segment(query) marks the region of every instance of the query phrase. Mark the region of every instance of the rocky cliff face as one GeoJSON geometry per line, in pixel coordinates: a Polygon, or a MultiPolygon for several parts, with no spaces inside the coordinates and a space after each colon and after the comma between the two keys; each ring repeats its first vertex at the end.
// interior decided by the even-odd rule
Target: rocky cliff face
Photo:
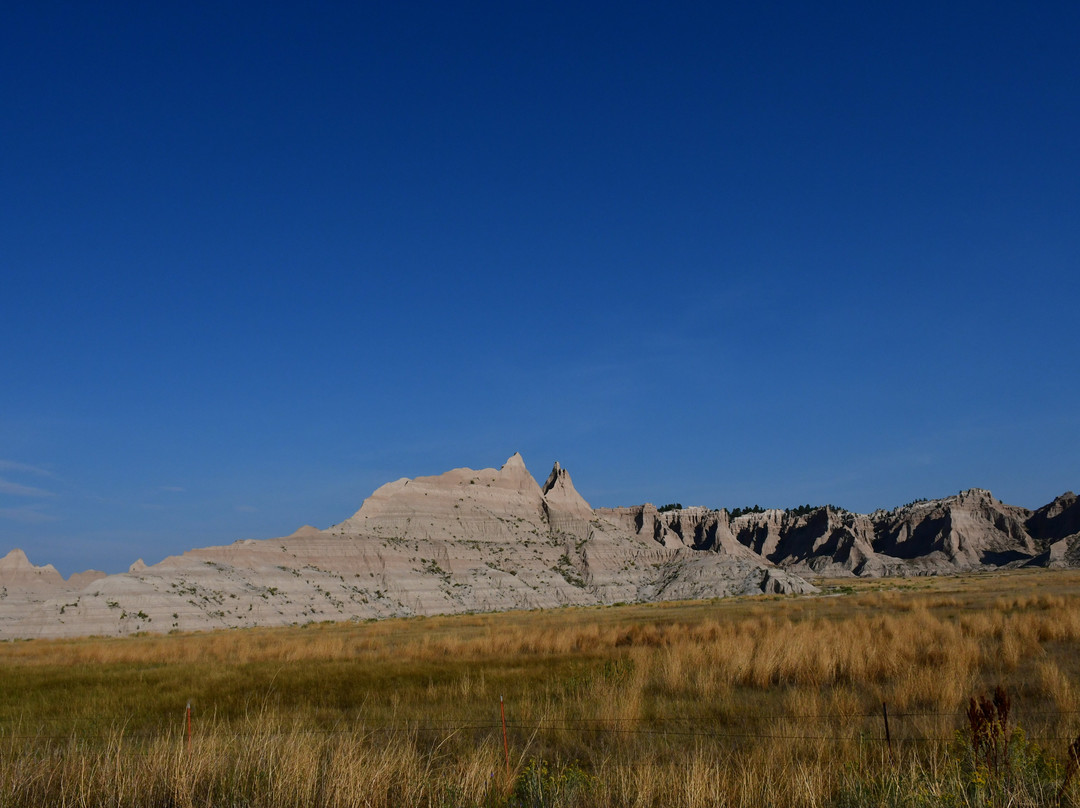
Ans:
{"type": "Polygon", "coordinates": [[[914,503],[892,510],[863,515],[827,506],[800,513],[773,509],[733,517],[727,510],[688,508],[660,513],[653,505],[618,509],[598,509],[595,513],[661,545],[736,556],[742,550],[784,569],[809,577],[854,575],[865,576],[941,574],[983,568],[1028,565],[1080,565],[1080,504],[1070,491],[1036,512],[1003,503],[983,489],[971,489],[952,497],[914,503]]]}
{"type": "Polygon", "coordinates": [[[73,575],[66,581],[52,565],[36,566],[30,562],[23,550],[16,548],[0,559],[0,638],[35,636],[36,632],[28,627],[27,620],[51,600],[60,600],[106,577],[105,573],[91,570],[73,575]],[[5,631],[5,625],[17,628],[14,632],[5,631]]]}
{"type": "Polygon", "coordinates": [[[1026,529],[1043,551],[1030,564],[1035,565],[1053,567],[1073,567],[1080,566],[1080,504],[1076,495],[1071,492],[1066,492],[1051,503],[1031,513],[1025,523],[1026,529]]]}
{"type": "MultiPolygon", "coordinates": [[[[90,581],[83,587],[60,586],[46,573],[51,585],[36,587],[34,599],[19,595],[0,607],[0,637],[66,636],[286,624],[319,621],[701,597],[814,591],[800,576],[781,570],[727,537],[724,552],[702,539],[699,548],[675,538],[692,517],[657,541],[655,521],[646,528],[641,518],[606,518],[577,492],[568,472],[557,463],[542,487],[538,485],[517,453],[499,469],[456,469],[437,476],[398,480],[378,488],[352,517],[324,531],[305,526],[290,537],[194,550],[149,566],[138,560],[123,574],[90,581]]],[[[10,562],[26,579],[29,564],[21,554],[10,562]]]]}
{"type": "Polygon", "coordinates": [[[1066,492],[1051,503],[1031,513],[1025,521],[1025,527],[1030,536],[1041,542],[1053,542],[1080,533],[1080,502],[1074,492],[1066,492]]]}
{"type": "Polygon", "coordinates": [[[540,532],[545,529],[545,494],[528,471],[520,454],[514,453],[499,470],[459,468],[437,476],[403,479],[381,486],[363,504],[359,511],[343,523],[330,529],[331,533],[397,537],[441,541],[463,539],[508,541],[525,530],[540,532]]]}
{"type": "Polygon", "coordinates": [[[593,517],[593,509],[576,490],[568,472],[556,461],[550,474],[541,490],[544,501],[544,512],[552,529],[575,535],[588,535],[593,517]]]}
{"type": "Polygon", "coordinates": [[[876,520],[874,546],[879,553],[924,566],[928,563],[945,568],[968,569],[984,565],[997,566],[1032,558],[1039,552],[1035,542],[1025,529],[1025,520],[1031,515],[1027,510],[1003,504],[983,489],[972,489],[946,499],[914,504],[888,513],[876,520]]]}
{"type": "Polygon", "coordinates": [[[38,566],[33,565],[21,549],[15,548],[0,560],[0,587],[11,590],[48,588],[61,586],[64,582],[62,577],[52,565],[38,566]]]}
{"type": "MultiPolygon", "coordinates": [[[[1039,564],[1055,540],[1066,541],[1077,531],[1080,513],[1075,496],[1067,493],[1036,513],[1002,503],[985,490],[972,489],[948,498],[914,503],[893,510],[864,515],[824,506],[805,513],[770,510],[731,518],[726,511],[711,511],[697,521],[715,525],[712,531],[717,537],[731,535],[738,543],[775,564],[804,575],[854,575],[867,576],[937,574],[982,568],[1039,564]]],[[[658,516],[664,524],[659,533],[667,529],[682,533],[679,526],[686,511],[676,511],[658,516]]]]}
{"type": "Polygon", "coordinates": [[[499,469],[456,469],[437,476],[398,480],[378,488],[352,517],[323,531],[306,525],[289,537],[194,550],[149,566],[137,560],[124,575],[87,572],[64,581],[52,566],[34,567],[19,549],[0,560],[0,637],[45,637],[289,624],[318,621],[752,594],[813,592],[806,579],[814,576],[929,574],[1018,565],[1080,566],[1080,506],[1071,492],[1035,512],[1003,504],[986,491],[975,489],[950,497],[863,516],[827,506],[802,513],[776,510],[734,516],[726,510],[690,508],[661,512],[651,505],[594,510],[576,490],[568,472],[556,463],[543,486],[538,485],[517,453],[499,469]]]}

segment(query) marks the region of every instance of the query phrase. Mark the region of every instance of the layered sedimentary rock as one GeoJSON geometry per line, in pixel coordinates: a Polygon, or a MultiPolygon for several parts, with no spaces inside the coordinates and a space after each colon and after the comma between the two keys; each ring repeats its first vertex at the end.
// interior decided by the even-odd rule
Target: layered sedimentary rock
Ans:
{"type": "Polygon", "coordinates": [[[589,530],[589,525],[593,518],[593,509],[575,489],[568,471],[555,462],[554,466],[542,489],[545,516],[552,529],[579,535],[589,530]]]}
{"type": "Polygon", "coordinates": [[[404,478],[380,487],[363,504],[359,511],[340,525],[331,528],[331,532],[359,535],[390,536],[429,540],[452,540],[468,538],[476,540],[508,540],[526,530],[540,532],[544,526],[545,494],[528,471],[520,454],[514,453],[499,470],[459,468],[437,476],[404,478]]]}
{"type": "Polygon", "coordinates": [[[778,566],[805,576],[842,575],[870,576],[940,574],[976,569],[1028,565],[1080,566],[1080,504],[1070,491],[1036,512],[1002,503],[987,490],[971,489],[952,497],[911,503],[900,508],[863,515],[828,506],[801,511],[766,510],[732,517],[726,510],[685,509],[659,513],[652,506],[628,510],[659,541],[669,546],[680,542],[697,550],[722,546],[728,553],[733,542],[778,566]]]}
{"type": "Polygon", "coordinates": [[[1047,505],[1031,513],[1025,521],[1025,527],[1028,533],[1037,540],[1046,541],[1056,541],[1080,533],[1080,502],[1074,493],[1066,492],[1047,505]]]}
{"type": "Polygon", "coordinates": [[[0,560],[0,586],[7,590],[32,589],[45,589],[62,586],[65,581],[51,563],[43,566],[35,566],[29,560],[23,550],[17,548],[12,550],[0,560]]]}
{"type": "Polygon", "coordinates": [[[1080,503],[1075,493],[1067,492],[1049,504],[1031,513],[1024,525],[1028,532],[1044,550],[1029,563],[1035,565],[1053,567],[1073,567],[1080,566],[1080,503]]]}
{"type": "Polygon", "coordinates": [[[23,550],[16,548],[0,559],[0,638],[34,636],[38,633],[32,629],[25,630],[32,615],[42,610],[45,604],[52,600],[62,599],[81,590],[106,576],[104,572],[92,570],[74,574],[66,581],[51,564],[36,566],[30,562],[23,550]],[[5,625],[17,628],[15,632],[5,631],[5,625]]]}
{"type": "Polygon", "coordinates": [[[746,594],[808,592],[814,588],[798,576],[778,568],[734,542],[705,549],[665,542],[607,511],[594,511],[577,491],[568,472],[557,463],[541,488],[517,453],[499,469],[456,469],[437,476],[398,480],[378,488],[352,517],[323,531],[306,525],[289,537],[194,550],[149,566],[137,560],[126,573],[95,580],[79,590],[43,588],[34,602],[23,598],[23,610],[0,610],[0,636],[52,636],[182,630],[575,605],[746,594]]]}
{"type": "Polygon", "coordinates": [[[138,559],[125,574],[81,573],[65,581],[52,566],[35,567],[19,549],[0,559],[0,638],[69,636],[288,624],[320,621],[769,593],[803,593],[815,591],[807,580],[817,576],[934,574],[1004,566],[1080,566],[1080,505],[1070,492],[1035,512],[1007,505],[980,489],[863,516],[833,507],[740,513],[702,508],[658,509],[651,505],[593,509],[558,462],[540,487],[516,453],[500,469],[456,469],[437,476],[398,480],[376,489],[353,516],[327,530],[304,526],[288,537],[193,550],[149,566],[138,559]]]}

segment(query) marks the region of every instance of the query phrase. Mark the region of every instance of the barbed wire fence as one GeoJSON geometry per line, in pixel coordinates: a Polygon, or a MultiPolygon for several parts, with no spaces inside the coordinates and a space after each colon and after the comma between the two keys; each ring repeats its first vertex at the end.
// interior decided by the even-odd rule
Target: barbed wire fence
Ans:
{"type": "MultiPolygon", "coordinates": [[[[389,721],[354,716],[348,720],[339,717],[331,726],[296,725],[292,727],[260,725],[256,718],[247,729],[238,728],[239,721],[220,720],[211,709],[208,720],[189,702],[173,724],[135,726],[105,719],[57,716],[20,719],[0,728],[0,742],[49,743],[104,740],[122,736],[132,743],[179,737],[189,752],[206,732],[239,740],[248,737],[339,736],[388,737],[399,736],[445,736],[468,733],[476,737],[491,737],[509,757],[511,745],[525,737],[542,738],[559,734],[596,738],[636,737],[641,738],[699,739],[737,743],[781,741],[858,742],[881,745],[884,750],[896,745],[936,745],[953,743],[969,729],[967,711],[889,710],[886,703],[878,711],[795,712],[781,711],[718,719],[700,715],[568,718],[514,718],[513,704],[499,700],[488,718],[471,721],[405,719],[389,721]]],[[[1034,732],[1025,732],[1026,740],[1043,744],[1070,744],[1078,738],[1080,710],[1043,710],[1016,710],[1010,727],[1038,727],[1034,732]]]]}

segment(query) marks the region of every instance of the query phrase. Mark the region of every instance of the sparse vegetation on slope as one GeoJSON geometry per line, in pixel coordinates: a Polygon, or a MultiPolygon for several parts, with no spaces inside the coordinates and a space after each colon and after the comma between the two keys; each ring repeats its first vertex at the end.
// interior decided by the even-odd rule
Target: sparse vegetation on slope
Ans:
{"type": "Polygon", "coordinates": [[[846,510],[832,504],[826,505],[813,505],[807,504],[785,509],[785,513],[793,517],[798,517],[808,515],[821,510],[828,509],[841,512],[846,510]]]}
{"type": "Polygon", "coordinates": [[[1057,805],[1080,701],[1080,572],[1040,572],[842,584],[852,592],[836,597],[778,598],[576,609],[179,635],[0,644],[0,804],[17,808],[49,804],[143,806],[458,806],[1057,805]],[[968,715],[972,695],[991,694],[1000,683],[1012,705],[990,758],[968,715]],[[507,773],[499,717],[499,696],[505,697],[510,754],[507,773]],[[882,702],[890,713],[892,750],[884,742],[882,702]],[[191,740],[186,737],[185,706],[194,705],[191,740]]]}
{"type": "Polygon", "coordinates": [[[738,507],[730,511],[730,515],[732,518],[736,518],[740,516],[752,514],[764,513],[765,509],[756,504],[752,506],[738,507]]]}

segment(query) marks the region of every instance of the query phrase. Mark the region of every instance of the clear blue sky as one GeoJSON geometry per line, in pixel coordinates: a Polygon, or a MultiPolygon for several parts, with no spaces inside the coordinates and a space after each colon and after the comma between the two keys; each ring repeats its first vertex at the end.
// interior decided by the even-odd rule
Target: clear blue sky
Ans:
{"type": "Polygon", "coordinates": [[[67,574],[90,566],[115,572],[194,547],[287,534],[305,522],[324,527],[347,518],[380,483],[461,466],[497,466],[518,450],[540,481],[558,459],[593,506],[643,503],[786,506],[830,502],[861,512],[977,486],[1031,508],[1080,485],[1080,56],[1080,4],[1068,3],[247,3],[58,3],[43,1],[5,7],[0,44],[0,554],[16,546],[67,574]]]}

